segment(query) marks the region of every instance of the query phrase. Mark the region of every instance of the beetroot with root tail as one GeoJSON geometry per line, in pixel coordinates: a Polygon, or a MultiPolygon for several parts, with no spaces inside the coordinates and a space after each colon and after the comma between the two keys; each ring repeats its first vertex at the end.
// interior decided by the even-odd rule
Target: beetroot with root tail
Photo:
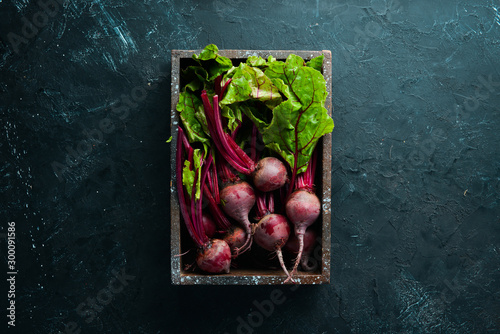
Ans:
{"type": "Polygon", "coordinates": [[[281,266],[288,278],[291,277],[284,263],[281,249],[286,243],[289,237],[291,229],[285,216],[277,214],[268,214],[261,219],[257,225],[254,232],[254,240],[259,246],[269,251],[276,252],[281,266]]]}
{"type": "Polygon", "coordinates": [[[269,214],[260,220],[255,229],[254,236],[255,242],[260,246],[265,249],[269,251],[275,251],[282,248],[288,240],[291,230],[288,222],[285,216],[277,214],[269,214]]]}
{"type": "Polygon", "coordinates": [[[257,244],[263,248],[269,251],[275,251],[282,248],[288,240],[291,230],[288,222],[285,216],[277,214],[269,214],[260,220],[255,229],[254,235],[254,239],[257,244]]]}
{"type": "Polygon", "coordinates": [[[230,249],[228,245],[225,241],[218,239],[212,239],[209,244],[199,251],[196,258],[196,262],[199,268],[205,272],[217,274],[222,273],[229,273],[230,269],[231,261],[231,253],[230,249]]]}
{"type": "MultiPolygon", "coordinates": [[[[317,236],[316,232],[312,229],[307,229],[304,235],[303,241],[304,243],[303,251],[300,262],[301,268],[305,271],[311,271],[317,268],[314,264],[312,266],[309,262],[310,256],[313,250],[313,247],[315,244],[317,236]]],[[[285,245],[285,249],[292,254],[297,255],[300,247],[299,240],[295,234],[290,236],[288,241],[285,245]]]]}
{"type": "Polygon", "coordinates": [[[253,237],[259,246],[269,251],[276,252],[281,266],[287,277],[286,281],[293,280],[288,271],[284,263],[281,249],[282,249],[288,240],[291,229],[286,217],[282,215],[274,213],[274,197],[272,193],[257,192],[257,211],[260,217],[260,221],[253,227],[253,237]]]}
{"type": "Polygon", "coordinates": [[[223,239],[229,246],[234,257],[238,255],[237,254],[238,249],[242,248],[245,243],[247,239],[247,233],[241,227],[233,226],[232,226],[225,235],[223,239]]]}
{"type": "Polygon", "coordinates": [[[317,196],[313,193],[306,190],[300,190],[293,192],[286,204],[286,212],[287,216],[294,224],[299,230],[303,230],[304,235],[306,228],[312,224],[319,216],[321,209],[321,205],[319,200],[317,196]]]}
{"type": "Polygon", "coordinates": [[[272,191],[281,188],[286,182],[288,178],[287,175],[287,171],[285,166],[279,159],[272,157],[267,157],[260,160],[257,165],[255,170],[252,175],[255,187],[261,191],[266,192],[272,191]]]}
{"type": "Polygon", "coordinates": [[[292,276],[296,273],[298,265],[300,262],[304,248],[304,235],[307,228],[316,221],[320,214],[321,208],[320,202],[317,196],[313,193],[303,189],[299,189],[292,193],[285,206],[286,214],[294,226],[294,232],[299,242],[299,249],[297,258],[292,272],[292,276]]]}
{"type": "Polygon", "coordinates": [[[297,269],[302,257],[304,249],[304,235],[308,227],[315,222],[321,212],[321,204],[319,199],[314,192],[314,184],[317,154],[317,150],[315,150],[308,164],[306,171],[296,176],[294,173],[291,180],[295,180],[288,190],[289,194],[286,202],[285,209],[286,215],[294,226],[294,232],[299,242],[299,247],[298,254],[291,274],[292,278],[297,272],[297,269]],[[296,189],[290,194],[292,187],[296,189]]]}
{"type": "Polygon", "coordinates": [[[244,230],[246,234],[246,239],[244,244],[242,247],[235,249],[236,255],[248,249],[251,245],[251,224],[248,217],[249,214],[256,201],[254,190],[247,182],[240,181],[235,183],[229,184],[225,187],[224,187],[220,193],[220,198],[223,205],[223,211],[230,217],[236,220],[244,230]]]}

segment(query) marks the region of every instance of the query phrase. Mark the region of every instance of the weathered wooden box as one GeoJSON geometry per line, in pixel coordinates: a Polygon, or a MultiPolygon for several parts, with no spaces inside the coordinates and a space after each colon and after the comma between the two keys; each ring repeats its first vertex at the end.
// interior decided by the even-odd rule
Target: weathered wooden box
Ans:
{"type": "MultiPolygon", "coordinates": [[[[185,256],[177,256],[187,251],[192,247],[180,213],[177,194],[175,168],[177,129],[179,118],[176,106],[178,102],[181,85],[180,76],[181,69],[189,64],[194,53],[199,54],[202,50],[172,50],[171,59],[171,127],[172,131],[171,156],[171,214],[170,218],[171,228],[171,274],[172,283],[178,285],[272,285],[283,284],[286,277],[279,266],[275,269],[263,268],[243,261],[237,268],[231,268],[230,274],[214,275],[205,274],[195,270],[185,269],[186,265],[192,264],[193,260],[185,260],[185,256]]],[[[324,284],[330,282],[331,219],[331,134],[327,134],[318,143],[320,161],[318,161],[316,175],[317,194],[322,204],[322,214],[314,224],[319,236],[316,247],[311,255],[315,270],[308,272],[299,271],[294,278],[298,284],[324,284]]],[[[327,50],[319,51],[272,50],[220,50],[218,54],[232,59],[233,63],[243,61],[251,55],[255,55],[266,58],[270,55],[279,60],[285,60],[290,53],[298,55],[307,60],[323,54],[324,58],[322,71],[326,80],[328,95],[325,106],[331,116],[332,111],[331,92],[331,52],[327,50]]]]}

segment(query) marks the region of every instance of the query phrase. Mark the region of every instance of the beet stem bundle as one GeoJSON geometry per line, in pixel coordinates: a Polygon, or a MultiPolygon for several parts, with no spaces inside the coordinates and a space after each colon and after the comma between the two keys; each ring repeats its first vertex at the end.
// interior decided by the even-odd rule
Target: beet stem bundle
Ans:
{"type": "Polygon", "coordinates": [[[204,89],[201,95],[208,128],[213,142],[215,146],[224,159],[238,172],[248,176],[252,177],[254,185],[261,191],[271,191],[281,188],[287,181],[287,175],[286,168],[280,160],[272,157],[268,157],[261,160],[256,164],[253,159],[246,154],[243,150],[235,141],[233,137],[225,132],[222,125],[219,103],[219,95],[214,95],[212,99],[213,107],[206,92],[204,89]]]}
{"type": "MultiPolygon", "coordinates": [[[[183,219],[189,234],[198,247],[198,253],[196,259],[197,265],[203,270],[210,273],[228,273],[231,261],[231,254],[230,249],[226,242],[218,239],[209,239],[206,234],[203,224],[202,202],[203,196],[203,191],[200,191],[199,198],[196,198],[196,185],[199,181],[202,188],[205,184],[210,166],[212,163],[212,156],[209,154],[206,161],[200,161],[201,175],[200,181],[198,173],[194,172],[194,179],[190,197],[184,192],[184,186],[182,178],[183,174],[183,158],[184,152],[183,148],[187,140],[182,129],[179,126],[177,143],[176,162],[177,188],[179,196],[179,203],[183,219]]],[[[190,166],[190,170],[193,170],[194,162],[194,150],[189,149],[190,145],[188,143],[188,159],[190,166]]]]}

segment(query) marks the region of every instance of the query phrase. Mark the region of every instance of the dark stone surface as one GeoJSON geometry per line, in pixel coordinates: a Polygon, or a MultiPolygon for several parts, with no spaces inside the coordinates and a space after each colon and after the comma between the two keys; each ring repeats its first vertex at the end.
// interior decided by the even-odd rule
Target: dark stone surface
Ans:
{"type": "MultiPolygon", "coordinates": [[[[500,333],[500,158],[500,4],[497,0],[451,1],[276,1],[217,0],[213,1],[72,1],[56,7],[46,21],[36,0],[0,1],[0,84],[1,257],[7,260],[7,222],[14,221],[17,227],[16,327],[7,330],[7,318],[2,314],[2,333],[126,333],[442,333],[500,333]],[[333,53],[333,102],[334,108],[333,156],[332,285],[301,287],[294,291],[287,287],[174,287],[169,284],[169,148],[170,50],[200,48],[209,43],[231,49],[330,49],[333,53]],[[23,18],[32,21],[34,16],[40,28],[29,30],[23,18]],[[271,296],[279,303],[269,308],[271,296]],[[99,299],[90,313],[93,297],[99,299]],[[258,311],[263,302],[268,308],[258,311]]],[[[2,280],[2,309],[7,308],[7,288],[2,280]]]]}

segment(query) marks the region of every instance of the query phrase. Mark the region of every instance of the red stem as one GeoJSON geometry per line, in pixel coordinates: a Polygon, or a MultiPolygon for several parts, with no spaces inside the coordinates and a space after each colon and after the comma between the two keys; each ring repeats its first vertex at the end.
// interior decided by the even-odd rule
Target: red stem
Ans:
{"type": "MultiPolygon", "coordinates": [[[[248,175],[250,173],[245,173],[246,169],[249,169],[245,165],[244,159],[242,159],[241,154],[238,150],[242,150],[236,143],[233,138],[224,132],[221,120],[220,109],[218,103],[218,97],[216,94],[213,98],[213,108],[215,124],[216,129],[216,133],[220,135],[219,139],[223,147],[222,148],[227,150],[226,152],[222,150],[222,154],[226,153],[232,157],[234,161],[234,165],[228,160],[233,167],[244,174],[248,175]]],[[[246,156],[244,152],[242,153],[246,156]]]]}
{"type": "Polygon", "coordinates": [[[188,154],[194,150],[191,146],[186,135],[183,133],[182,139],[182,143],[185,150],[187,150],[188,154]]]}
{"type": "Polygon", "coordinates": [[[256,201],[257,209],[259,217],[256,217],[260,220],[265,216],[274,213],[274,196],[273,192],[262,192],[256,189],[255,188],[256,201]]]}
{"type": "Polygon", "coordinates": [[[230,228],[232,224],[230,222],[224,214],[218,204],[219,204],[214,198],[206,185],[205,186],[203,190],[204,190],[204,194],[207,199],[208,199],[209,203],[208,207],[210,212],[215,220],[215,222],[220,229],[225,231],[230,228]]]}
{"type": "Polygon", "coordinates": [[[274,194],[272,192],[268,192],[268,208],[270,213],[274,213],[274,194]]]}
{"type": "Polygon", "coordinates": [[[239,180],[240,178],[233,173],[228,166],[226,161],[222,158],[220,152],[216,152],[216,161],[217,161],[216,165],[218,170],[218,174],[222,181],[222,184],[226,184],[230,182],[235,182],[239,180]]]}
{"type": "Polygon", "coordinates": [[[222,88],[220,94],[217,95],[221,96],[221,100],[223,98],[226,90],[229,84],[232,80],[231,78],[229,79],[228,79],[222,88]]]}
{"type": "Polygon", "coordinates": [[[182,129],[178,126],[177,152],[176,150],[176,181],[179,200],[180,211],[187,229],[190,235],[193,240],[199,247],[203,247],[204,243],[202,239],[196,232],[194,228],[193,223],[189,214],[184,188],[182,181],[183,155],[183,142],[185,135],[182,129]]]}
{"type": "MultiPolygon", "coordinates": [[[[207,177],[207,181],[205,186],[204,191],[206,187],[208,190],[207,194],[208,193],[212,196],[216,203],[218,204],[220,203],[219,190],[218,183],[215,160],[211,152],[209,154],[210,158],[211,156],[212,162],[209,169],[208,170],[207,177]]],[[[205,195],[206,197],[206,192],[205,195]]]]}
{"type": "MultiPolygon", "coordinates": [[[[201,237],[202,239],[202,230],[200,230],[200,227],[198,223],[197,214],[197,204],[195,196],[196,191],[197,173],[195,173],[195,175],[192,189],[191,194],[191,217],[193,226],[197,235],[201,237]]],[[[203,225],[202,224],[201,229],[203,229],[203,225]]]]}
{"type": "Polygon", "coordinates": [[[232,80],[231,78],[226,81],[226,82],[223,86],[221,85],[223,77],[224,76],[220,75],[214,80],[214,86],[215,94],[219,96],[223,97],[226,90],[229,84],[232,80]]]}
{"type": "Polygon", "coordinates": [[[214,156],[214,161],[211,168],[210,173],[212,181],[212,188],[211,186],[212,193],[216,203],[219,204],[220,204],[220,196],[218,180],[217,175],[215,158],[214,156]]]}
{"type": "MultiPolygon", "coordinates": [[[[198,225],[198,230],[200,231],[200,235],[202,235],[205,242],[210,241],[206,235],[203,224],[202,210],[203,206],[203,191],[202,191],[206,184],[206,179],[210,166],[212,162],[212,156],[213,155],[209,154],[204,164],[202,164],[200,168],[202,168],[201,175],[200,190],[200,198],[197,200],[195,200],[195,204],[197,207],[197,213],[195,223],[195,225],[198,225]]],[[[196,173],[195,175],[195,181],[193,184],[193,189],[192,191],[194,195],[196,191],[196,173]]]]}
{"type": "Polygon", "coordinates": [[[295,190],[304,189],[308,191],[314,191],[314,180],[316,167],[317,157],[317,149],[315,149],[308,164],[306,171],[298,175],[297,176],[294,187],[295,190]]]}
{"type": "Polygon", "coordinates": [[[204,109],[210,133],[216,147],[226,161],[238,171],[246,175],[250,175],[255,169],[255,164],[235,142],[231,136],[224,132],[222,125],[219,105],[218,103],[218,95],[213,96],[213,108],[210,104],[206,91],[203,91],[201,96],[203,101],[204,109]]]}
{"type": "Polygon", "coordinates": [[[268,208],[266,198],[266,193],[259,191],[255,188],[256,202],[258,214],[258,215],[257,219],[260,220],[261,219],[268,214],[268,208]]]}
{"type": "Polygon", "coordinates": [[[228,134],[224,133],[224,135],[229,146],[229,148],[233,150],[238,157],[238,159],[243,162],[242,163],[240,169],[241,170],[238,170],[237,166],[232,164],[230,160],[227,161],[236,169],[246,175],[250,175],[255,169],[255,164],[253,161],[241,148],[228,134]]]}

